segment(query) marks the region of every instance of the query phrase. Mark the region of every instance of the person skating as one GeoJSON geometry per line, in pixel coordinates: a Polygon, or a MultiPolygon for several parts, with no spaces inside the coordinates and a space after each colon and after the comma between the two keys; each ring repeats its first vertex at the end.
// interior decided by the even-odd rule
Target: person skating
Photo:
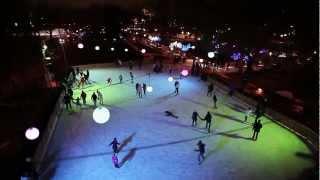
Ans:
{"type": "Polygon", "coordinates": [[[78,97],[76,98],[74,103],[75,103],[77,107],[81,108],[80,97],[78,97]]]}
{"type": "Polygon", "coordinates": [[[123,77],[120,73],[119,78],[120,84],[122,84],[123,78],[123,77]]]}
{"type": "Polygon", "coordinates": [[[120,145],[120,144],[117,139],[118,138],[114,138],[113,140],[109,145],[109,146],[112,145],[113,153],[118,153],[118,145],[120,145]]]}
{"type": "Polygon", "coordinates": [[[70,87],[68,90],[68,95],[69,95],[72,100],[73,98],[73,91],[70,87]]]}
{"type": "Polygon", "coordinates": [[[212,118],[212,116],[210,112],[207,112],[206,116],[201,120],[205,120],[206,122],[206,128],[208,128],[208,133],[210,133],[211,124],[212,118]]]}
{"type": "Polygon", "coordinates": [[[109,77],[107,80],[107,85],[110,86],[111,86],[112,83],[112,79],[109,77]]]}
{"type": "Polygon", "coordinates": [[[120,168],[118,161],[118,158],[116,154],[114,153],[113,152],[112,159],[113,164],[116,168],[120,168]]]}
{"type": "Polygon", "coordinates": [[[178,95],[179,93],[179,81],[175,81],[175,85],[174,83],[175,89],[175,95],[178,95]]]}
{"type": "Polygon", "coordinates": [[[197,111],[194,111],[192,114],[192,126],[197,126],[197,118],[200,117],[197,111]]]}
{"type": "Polygon", "coordinates": [[[103,96],[101,92],[97,89],[96,91],[100,105],[103,105],[103,96]]]}
{"type": "Polygon", "coordinates": [[[87,94],[83,91],[82,90],[80,97],[81,95],[82,100],[84,105],[86,105],[86,98],[87,94]]]}
{"type": "Polygon", "coordinates": [[[98,98],[96,94],[95,93],[94,91],[91,97],[92,102],[93,100],[94,106],[96,106],[97,98],[98,98]]]}
{"type": "Polygon", "coordinates": [[[249,106],[248,110],[246,110],[245,114],[245,118],[244,122],[245,122],[249,119],[248,118],[252,113],[252,111],[250,107],[249,106]]]}
{"type": "Polygon", "coordinates": [[[146,92],[147,86],[144,82],[143,85],[143,87],[142,85],[144,95],[146,95],[146,92]]]}
{"type": "Polygon", "coordinates": [[[141,85],[142,84],[138,84],[138,94],[139,98],[142,98],[142,95],[143,89],[141,85]]]}
{"type": "Polygon", "coordinates": [[[255,121],[253,125],[253,134],[252,138],[253,140],[257,140],[258,136],[259,133],[262,127],[261,120],[257,120],[259,121],[255,121]]]}
{"type": "Polygon", "coordinates": [[[198,163],[201,164],[201,161],[202,163],[205,158],[204,156],[205,150],[205,144],[201,142],[203,141],[199,140],[197,144],[198,148],[196,151],[199,151],[198,159],[198,163]]]}
{"type": "Polygon", "coordinates": [[[132,72],[129,72],[131,80],[132,85],[134,81],[133,82],[134,77],[132,72]]]}
{"type": "Polygon", "coordinates": [[[210,83],[208,86],[207,96],[212,96],[212,95],[214,88],[213,83],[210,83]]]}
{"type": "Polygon", "coordinates": [[[139,83],[136,83],[135,87],[136,89],[136,95],[138,95],[139,85],[139,83]]]}
{"type": "Polygon", "coordinates": [[[217,102],[217,98],[215,93],[214,92],[213,98],[214,108],[217,108],[216,104],[217,102]]]}
{"type": "Polygon", "coordinates": [[[71,103],[71,99],[69,95],[70,94],[65,94],[64,98],[64,102],[67,110],[72,109],[71,103]]]}

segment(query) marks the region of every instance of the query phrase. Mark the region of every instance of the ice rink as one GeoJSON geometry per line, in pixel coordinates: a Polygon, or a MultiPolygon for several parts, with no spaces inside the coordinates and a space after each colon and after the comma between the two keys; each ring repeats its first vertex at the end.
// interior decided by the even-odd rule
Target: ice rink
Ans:
{"type": "Polygon", "coordinates": [[[248,122],[243,122],[246,105],[234,98],[227,97],[225,92],[216,86],[215,89],[218,100],[217,109],[213,108],[212,97],[206,97],[207,82],[200,81],[198,77],[188,77],[180,80],[180,95],[174,96],[174,82],[168,82],[168,73],[151,74],[149,79],[148,74],[150,67],[140,71],[134,68],[133,72],[135,79],[133,84],[129,81],[129,70],[125,67],[120,68],[104,66],[90,68],[90,79],[93,83],[82,88],[74,88],[74,98],[78,97],[82,89],[87,93],[87,101],[91,104],[80,109],[73,104],[73,111],[69,112],[65,110],[58,121],[53,137],[50,142],[41,174],[41,179],[67,180],[230,180],[250,180],[263,179],[272,180],[299,179],[305,170],[312,168],[315,164],[310,150],[306,144],[294,134],[265,117],[261,118],[263,127],[257,141],[251,141],[253,117],[249,117],[248,122]],[[92,93],[97,89],[101,90],[104,97],[104,106],[110,110],[111,116],[109,121],[104,124],[98,124],[93,121],[92,115],[94,108],[90,99],[92,93]],[[214,115],[210,135],[205,128],[205,122],[199,119],[197,127],[192,127],[191,115],[194,110],[198,111],[202,118],[209,111],[214,115]],[[121,167],[116,169],[111,162],[112,148],[109,144],[115,136],[121,142],[121,150],[118,156],[121,167]],[[150,84],[154,91],[141,98],[136,97],[135,82],[150,84]],[[200,139],[206,144],[205,161],[199,165],[197,160],[198,154],[195,150],[200,139]],[[172,111],[179,118],[175,119],[164,115],[166,110],[172,111]],[[108,77],[113,78],[113,84],[109,88],[105,82],[108,77]],[[118,77],[121,73],[126,83],[118,84],[118,77]]]}

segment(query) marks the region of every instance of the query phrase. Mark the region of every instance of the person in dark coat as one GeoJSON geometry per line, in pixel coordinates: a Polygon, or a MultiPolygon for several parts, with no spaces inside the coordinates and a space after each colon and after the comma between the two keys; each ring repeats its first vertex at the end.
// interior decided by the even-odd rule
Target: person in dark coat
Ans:
{"type": "Polygon", "coordinates": [[[109,145],[109,146],[112,145],[113,153],[118,153],[118,145],[120,145],[120,144],[115,137],[113,140],[109,145]]]}
{"type": "Polygon", "coordinates": [[[211,124],[212,118],[212,116],[210,112],[207,112],[206,117],[205,115],[204,119],[201,119],[206,121],[206,128],[208,128],[208,133],[210,133],[211,124]]]}
{"type": "Polygon", "coordinates": [[[175,85],[174,83],[175,89],[175,95],[178,95],[179,93],[179,81],[175,81],[175,85]]]}
{"type": "Polygon", "coordinates": [[[198,149],[195,151],[199,151],[198,160],[199,164],[201,164],[201,162],[205,159],[204,155],[205,151],[205,145],[201,140],[197,142],[198,149]]]}
{"type": "Polygon", "coordinates": [[[210,83],[208,86],[207,96],[212,96],[212,93],[214,89],[213,83],[210,83]]]}
{"type": "Polygon", "coordinates": [[[123,77],[120,73],[119,78],[120,84],[121,84],[123,80],[123,77]]]}
{"type": "Polygon", "coordinates": [[[136,95],[138,95],[139,91],[139,83],[136,83],[135,87],[136,89],[136,95]]]}
{"type": "Polygon", "coordinates": [[[143,85],[143,87],[142,85],[144,95],[146,95],[146,92],[147,86],[144,82],[143,85]]]}
{"type": "Polygon", "coordinates": [[[132,72],[128,73],[130,74],[131,82],[133,85],[133,81],[134,77],[132,72]]]}
{"type": "Polygon", "coordinates": [[[255,121],[253,125],[253,134],[252,138],[253,140],[257,140],[258,136],[259,133],[262,127],[261,121],[259,120],[257,121],[255,121]]]}
{"type": "Polygon", "coordinates": [[[94,104],[94,106],[96,106],[97,100],[97,95],[95,93],[94,91],[91,97],[92,100],[94,104]]]}
{"type": "Polygon", "coordinates": [[[72,109],[71,103],[71,99],[69,95],[70,94],[65,94],[64,98],[64,102],[66,106],[66,108],[67,110],[72,109]]]}
{"type": "Polygon", "coordinates": [[[83,91],[82,90],[80,97],[81,95],[82,100],[84,105],[86,105],[86,98],[87,94],[83,91]]]}
{"type": "Polygon", "coordinates": [[[70,87],[68,90],[68,94],[72,101],[73,97],[73,91],[70,87]]]}
{"type": "Polygon", "coordinates": [[[217,98],[215,92],[213,96],[214,108],[217,108],[216,104],[217,102],[217,98]]]}
{"type": "Polygon", "coordinates": [[[197,118],[200,117],[197,111],[194,111],[192,114],[192,126],[196,126],[197,124],[197,118]]]}

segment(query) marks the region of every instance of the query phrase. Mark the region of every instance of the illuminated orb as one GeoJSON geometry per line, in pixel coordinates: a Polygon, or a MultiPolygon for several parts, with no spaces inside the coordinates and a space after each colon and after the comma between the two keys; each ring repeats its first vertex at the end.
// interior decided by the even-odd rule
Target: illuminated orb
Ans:
{"type": "Polygon", "coordinates": [[[273,56],[271,55],[273,54],[270,50],[269,55],[269,56],[273,56]]]}
{"type": "Polygon", "coordinates": [[[100,49],[100,46],[97,45],[93,48],[97,51],[101,50],[100,49]]]}
{"type": "Polygon", "coordinates": [[[153,90],[154,89],[150,86],[148,86],[146,90],[148,91],[146,92],[152,92],[153,90]]]}
{"type": "Polygon", "coordinates": [[[80,49],[83,49],[84,47],[85,46],[81,43],[78,43],[77,47],[80,49]]]}
{"type": "Polygon", "coordinates": [[[110,113],[108,109],[104,107],[99,107],[95,109],[93,113],[93,119],[96,123],[100,124],[104,124],[105,123],[109,120],[110,116],[110,113]]]}
{"type": "Polygon", "coordinates": [[[172,82],[174,80],[173,77],[169,77],[168,80],[170,82],[172,82]]]}
{"type": "Polygon", "coordinates": [[[188,72],[189,74],[188,70],[182,70],[181,73],[183,76],[188,76],[188,72]]]}
{"type": "Polygon", "coordinates": [[[263,93],[263,89],[259,88],[256,90],[256,94],[262,95],[261,94],[263,93]]]}
{"type": "Polygon", "coordinates": [[[111,46],[110,50],[113,51],[116,49],[112,47],[111,46]]]}
{"type": "Polygon", "coordinates": [[[208,52],[208,57],[210,58],[214,58],[215,57],[215,53],[213,52],[208,52]]]}
{"type": "Polygon", "coordinates": [[[191,49],[195,49],[197,47],[193,45],[192,47],[191,45],[191,49]]]}
{"type": "Polygon", "coordinates": [[[202,63],[205,61],[203,59],[199,59],[199,62],[202,63]]]}
{"type": "Polygon", "coordinates": [[[141,52],[143,54],[147,53],[146,52],[146,49],[142,49],[141,52]]]}
{"type": "Polygon", "coordinates": [[[126,52],[128,52],[128,49],[126,48],[123,50],[126,52]]]}
{"type": "Polygon", "coordinates": [[[34,140],[38,138],[40,134],[39,130],[35,127],[31,127],[27,129],[25,133],[25,137],[29,140],[34,140]]]}

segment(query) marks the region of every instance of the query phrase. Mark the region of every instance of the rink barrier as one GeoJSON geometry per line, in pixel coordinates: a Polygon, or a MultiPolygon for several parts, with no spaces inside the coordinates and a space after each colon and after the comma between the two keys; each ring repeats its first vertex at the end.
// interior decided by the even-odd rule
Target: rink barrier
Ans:
{"type": "MultiPolygon", "coordinates": [[[[270,119],[281,126],[287,129],[302,139],[310,145],[312,146],[313,150],[317,151],[318,153],[319,149],[319,135],[317,134],[312,130],[306,126],[292,119],[287,116],[280,113],[268,107],[265,110],[264,116],[268,117],[270,119]]],[[[235,91],[232,98],[236,98],[240,100],[245,103],[248,107],[252,107],[253,108],[257,105],[257,101],[236,91],[235,91]]],[[[216,80],[212,77],[210,75],[209,80],[209,81],[213,81],[215,85],[227,92],[230,91],[228,87],[222,83],[216,80]]]]}

